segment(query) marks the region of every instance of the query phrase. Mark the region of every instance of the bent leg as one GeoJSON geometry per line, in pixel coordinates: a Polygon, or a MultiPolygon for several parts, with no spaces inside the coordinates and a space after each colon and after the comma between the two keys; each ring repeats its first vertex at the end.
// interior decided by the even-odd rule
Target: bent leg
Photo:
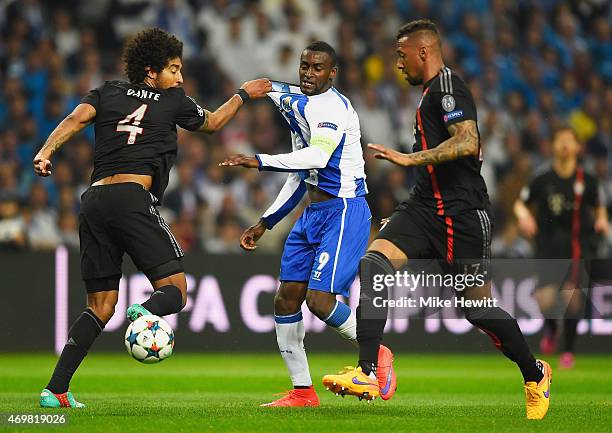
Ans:
{"type": "Polygon", "coordinates": [[[306,302],[309,309],[312,313],[343,337],[353,344],[357,346],[356,331],[356,321],[355,316],[348,305],[336,299],[336,295],[331,293],[312,289],[308,289],[306,297],[306,302]]]}
{"type": "Polygon", "coordinates": [[[180,312],[186,304],[186,298],[187,284],[181,261],[177,258],[145,272],[155,290],[151,295],[149,299],[140,305],[146,309],[152,314],[159,316],[163,316],[180,312]]]}

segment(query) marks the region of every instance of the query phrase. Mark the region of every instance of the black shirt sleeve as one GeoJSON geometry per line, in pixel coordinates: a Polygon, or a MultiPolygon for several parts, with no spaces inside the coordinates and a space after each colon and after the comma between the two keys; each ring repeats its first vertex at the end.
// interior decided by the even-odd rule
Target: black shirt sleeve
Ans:
{"type": "Polygon", "coordinates": [[[466,84],[457,76],[453,75],[451,86],[442,76],[439,84],[434,84],[433,95],[436,100],[443,123],[447,126],[467,120],[477,120],[477,114],[474,101],[470,91],[466,84]]]}
{"type": "Polygon", "coordinates": [[[96,89],[94,89],[89,92],[81,99],[80,103],[84,103],[92,105],[98,112],[99,107],[100,93],[99,88],[96,89]]]}
{"type": "Polygon", "coordinates": [[[528,205],[539,202],[539,198],[542,196],[543,188],[542,175],[536,177],[527,185],[522,188],[520,195],[520,199],[528,205]]]}
{"type": "Polygon", "coordinates": [[[179,89],[179,104],[175,119],[175,123],[184,129],[192,131],[196,130],[202,126],[206,118],[206,114],[203,108],[192,98],[186,95],[185,94],[183,89],[179,89]]]}

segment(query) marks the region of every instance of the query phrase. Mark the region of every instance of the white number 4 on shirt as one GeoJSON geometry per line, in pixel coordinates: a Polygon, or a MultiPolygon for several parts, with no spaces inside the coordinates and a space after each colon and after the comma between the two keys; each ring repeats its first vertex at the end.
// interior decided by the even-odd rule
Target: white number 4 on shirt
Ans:
{"type": "Polygon", "coordinates": [[[147,104],[143,104],[130,114],[126,116],[123,120],[119,121],[115,131],[120,132],[128,132],[129,134],[127,142],[128,145],[134,144],[138,134],[143,134],[143,128],[139,127],[140,123],[144,116],[147,109],[147,104]]]}

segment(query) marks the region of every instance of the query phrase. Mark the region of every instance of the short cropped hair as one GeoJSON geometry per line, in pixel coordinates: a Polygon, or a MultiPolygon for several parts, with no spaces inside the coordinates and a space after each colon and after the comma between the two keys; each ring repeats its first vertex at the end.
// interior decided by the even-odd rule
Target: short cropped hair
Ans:
{"type": "Polygon", "coordinates": [[[331,59],[332,67],[336,66],[337,62],[337,56],[336,52],[332,46],[325,42],[321,41],[313,42],[306,47],[305,50],[321,52],[325,52],[329,55],[331,59]]]}
{"type": "Polygon", "coordinates": [[[169,60],[176,58],[182,58],[183,43],[173,35],[159,28],[149,28],[140,32],[133,38],[127,42],[123,54],[123,59],[125,63],[125,72],[130,82],[135,84],[142,83],[147,75],[145,67],[150,67],[154,72],[159,72],[168,65],[169,60]]]}
{"type": "Polygon", "coordinates": [[[437,27],[435,23],[428,19],[418,19],[405,24],[399,29],[397,36],[398,40],[413,33],[420,31],[429,31],[435,33],[439,40],[440,34],[437,27]]]}

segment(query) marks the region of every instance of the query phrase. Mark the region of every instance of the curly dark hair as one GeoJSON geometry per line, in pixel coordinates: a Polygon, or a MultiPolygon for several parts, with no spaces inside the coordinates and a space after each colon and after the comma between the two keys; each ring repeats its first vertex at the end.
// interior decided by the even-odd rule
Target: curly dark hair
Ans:
{"type": "Polygon", "coordinates": [[[125,72],[130,82],[135,84],[143,82],[146,76],[146,72],[145,67],[150,67],[154,72],[159,72],[168,65],[169,60],[182,57],[183,43],[173,35],[159,28],[149,28],[140,32],[134,37],[128,41],[124,49],[123,56],[123,60],[125,63],[125,72]]]}

